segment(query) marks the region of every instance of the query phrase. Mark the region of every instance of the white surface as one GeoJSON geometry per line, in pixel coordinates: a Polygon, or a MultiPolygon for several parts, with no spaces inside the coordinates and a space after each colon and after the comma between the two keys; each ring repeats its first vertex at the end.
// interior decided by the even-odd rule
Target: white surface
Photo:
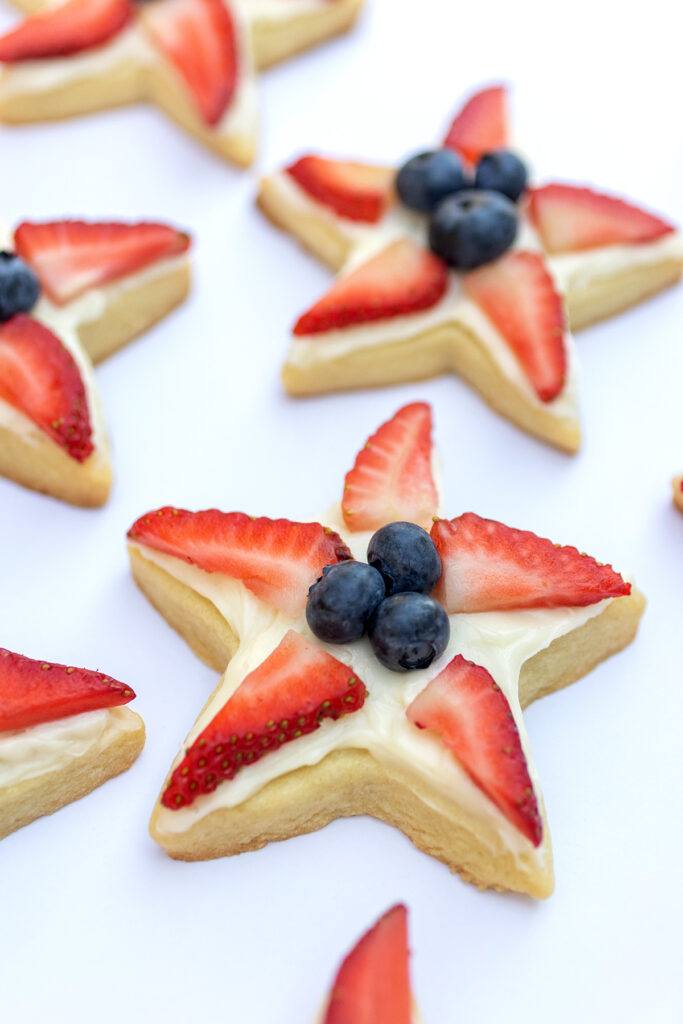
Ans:
{"type": "MultiPolygon", "coordinates": [[[[329,275],[259,217],[251,205],[255,177],[220,165],[151,109],[139,108],[54,125],[2,131],[4,219],[74,215],[170,218],[196,235],[196,290],[185,308],[96,371],[112,436],[117,480],[111,502],[102,512],[79,511],[0,481],[1,644],[29,655],[101,668],[134,686],[148,729],[148,745],[134,769],[82,800],[0,843],[0,967],[2,1020],[91,1022],[216,1020],[308,1024],[346,947],[381,911],[400,898],[411,906],[414,986],[427,1024],[681,1021],[681,687],[680,624],[683,521],[670,507],[669,477],[682,468],[681,401],[683,290],[674,291],[579,337],[586,447],[575,460],[525,437],[492,413],[456,379],[300,402],[285,399],[277,378],[289,324],[329,283],[329,275]],[[369,820],[341,821],[321,832],[231,860],[187,865],[168,860],[146,835],[147,819],[170,760],[215,680],[134,589],[127,568],[123,534],[139,513],[165,503],[303,518],[334,499],[364,437],[404,401],[425,397],[435,406],[450,515],[470,509],[578,546],[633,573],[651,601],[638,642],[585,680],[529,709],[527,719],[552,828],[557,883],[554,897],[542,904],[469,888],[391,829],[369,820]]],[[[482,5],[372,0],[356,33],[263,76],[263,169],[307,148],[393,160],[438,138],[461,95],[483,80],[513,80],[519,129],[539,177],[589,181],[638,198],[683,221],[683,149],[678,106],[680,34],[668,28],[669,0],[649,2],[645,18],[582,0],[569,7],[527,2],[482,5]]]]}

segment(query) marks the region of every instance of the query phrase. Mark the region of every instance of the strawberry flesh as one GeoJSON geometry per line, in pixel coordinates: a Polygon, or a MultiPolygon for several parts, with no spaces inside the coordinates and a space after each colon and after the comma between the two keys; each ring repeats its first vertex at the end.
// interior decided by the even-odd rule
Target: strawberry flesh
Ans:
{"type": "Polygon", "coordinates": [[[32,659],[0,648],[0,733],[29,727],[89,711],[125,705],[135,698],[132,688],[100,673],[32,659]]]}
{"type": "Polygon", "coordinates": [[[133,17],[134,5],[128,0],[68,0],[62,4],[52,6],[30,17],[0,38],[0,61],[7,63],[46,58],[68,56],[103,44],[121,31],[133,17]]]}
{"type": "Polygon", "coordinates": [[[529,216],[539,233],[546,251],[553,253],[580,251],[601,246],[650,242],[674,231],[673,226],[660,218],[618,198],[594,192],[590,189],[559,184],[551,184],[529,191],[529,216]]]}
{"type": "Polygon", "coordinates": [[[438,497],[432,471],[432,414],[429,404],[418,402],[404,406],[369,439],[357,456],[354,466],[346,476],[342,504],[342,511],[346,525],[353,532],[378,529],[387,523],[399,520],[413,522],[428,529],[437,509],[438,497]]]}
{"type": "Polygon", "coordinates": [[[253,518],[239,512],[225,513],[214,509],[196,512],[165,507],[141,517],[131,528],[127,536],[133,540],[197,566],[205,571],[221,573],[243,582],[258,598],[292,616],[299,614],[305,606],[309,588],[321,574],[324,566],[351,558],[351,553],[338,534],[317,523],[297,523],[285,519],[253,518]]]}
{"type": "Polygon", "coordinates": [[[151,42],[171,63],[186,86],[200,116],[209,127],[215,127],[228,107],[236,91],[239,71],[237,35],[232,16],[224,0],[156,0],[143,5],[142,22],[151,42]]]}
{"type": "Polygon", "coordinates": [[[442,575],[434,594],[449,614],[514,609],[588,606],[604,599],[629,595],[632,586],[611,568],[569,546],[559,546],[530,532],[512,528],[495,521],[484,519],[471,512],[451,520],[439,520],[432,526],[431,535],[442,562],[442,575]]]}
{"type": "Polygon", "coordinates": [[[435,732],[454,755],[474,782],[512,823],[537,847],[542,839],[542,821],[518,730],[507,699],[487,670],[457,655],[441,673],[429,683],[408,708],[406,713],[410,721],[420,728],[435,732]]]}
{"type": "Polygon", "coordinates": [[[15,231],[15,250],[35,270],[48,297],[59,305],[70,301],[90,288],[100,286],[142,269],[160,260],[181,254],[188,249],[190,241],[187,235],[163,224],[145,223],[132,224],[62,221],[41,223],[23,222],[15,231]]]}
{"type": "Polygon", "coordinates": [[[290,630],[266,660],[248,675],[227,702],[198,737],[175,770],[162,798],[163,805],[173,810],[189,805],[201,794],[212,792],[221,781],[232,779],[238,771],[285,744],[317,729],[325,718],[337,719],[362,707],[367,694],[366,688],[350,668],[298,633],[290,630]]]}
{"type": "Polygon", "coordinates": [[[294,328],[294,335],[308,335],[353,325],[391,318],[431,308],[444,296],[448,283],[448,269],[442,261],[418,244],[406,238],[398,240],[336,282],[332,289],[315,305],[299,319],[294,328]]]}
{"type": "Polygon", "coordinates": [[[409,969],[409,956],[406,906],[398,905],[387,912],[360,940],[341,965],[335,980],[322,1024],[412,1024],[413,1019],[409,969]]]}
{"type": "Polygon", "coordinates": [[[329,207],[341,217],[359,222],[376,223],[380,219],[392,199],[395,173],[393,169],[351,162],[338,161],[312,155],[302,157],[286,169],[286,173],[305,191],[319,202],[329,207]]]}
{"type": "Polygon", "coordinates": [[[541,255],[531,252],[515,251],[464,276],[463,284],[466,295],[482,310],[511,348],[541,401],[549,402],[556,398],[563,389],[566,377],[567,363],[564,339],[565,325],[563,304],[541,255]]]}
{"type": "Polygon", "coordinates": [[[0,398],[29,417],[39,428],[78,462],[82,462],[93,452],[92,429],[85,388],[78,367],[71,354],[55,334],[42,324],[26,314],[18,314],[0,325],[0,398]]]}
{"type": "Polygon", "coordinates": [[[482,156],[493,151],[506,148],[509,143],[508,137],[507,92],[501,85],[480,91],[469,99],[453,121],[444,142],[444,146],[455,150],[461,154],[467,162],[473,165],[477,163],[482,156]]]}

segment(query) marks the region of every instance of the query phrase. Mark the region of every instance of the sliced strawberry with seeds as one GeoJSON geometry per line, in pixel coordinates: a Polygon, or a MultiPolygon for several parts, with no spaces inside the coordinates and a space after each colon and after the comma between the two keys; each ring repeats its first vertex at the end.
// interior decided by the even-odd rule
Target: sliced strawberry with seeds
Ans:
{"type": "Polygon", "coordinates": [[[379,220],[392,200],[395,171],[391,168],[352,162],[338,161],[309,154],[301,158],[286,169],[286,173],[295,180],[300,187],[316,200],[334,210],[339,216],[356,221],[375,223],[379,220]]]}
{"type": "Polygon", "coordinates": [[[128,0],[65,0],[67,2],[51,6],[30,17],[0,38],[0,61],[8,63],[45,58],[67,56],[102,45],[123,29],[133,16],[135,6],[128,0]]]}
{"type": "Polygon", "coordinates": [[[674,231],[674,227],[662,219],[618,198],[597,193],[587,188],[558,184],[550,184],[543,187],[529,190],[529,215],[540,235],[546,250],[551,253],[580,251],[606,245],[642,243],[652,241],[674,231]]]}
{"type": "Polygon", "coordinates": [[[476,784],[514,825],[537,847],[542,839],[542,821],[518,730],[507,699],[487,670],[457,655],[441,673],[429,683],[407,709],[406,713],[412,724],[438,734],[476,784]]]}
{"type": "Polygon", "coordinates": [[[514,251],[494,262],[463,276],[463,284],[466,295],[483,311],[513,351],[542,402],[550,402],[561,393],[566,379],[567,361],[564,338],[565,324],[563,304],[541,255],[532,252],[514,251]]]}
{"type": "Polygon", "coordinates": [[[387,523],[398,520],[414,522],[428,529],[437,509],[438,497],[432,471],[432,414],[429,404],[419,402],[404,406],[370,438],[358,455],[353,468],[346,476],[342,506],[345,523],[351,531],[376,530],[387,523]]]}
{"type": "Polygon", "coordinates": [[[324,566],[351,558],[351,553],[338,534],[317,523],[297,523],[285,519],[253,518],[238,512],[226,513],[216,510],[193,512],[165,507],[140,518],[131,528],[128,535],[131,539],[195,565],[207,572],[218,572],[239,580],[262,600],[291,615],[299,614],[305,606],[309,588],[321,574],[324,566]]]}
{"type": "Polygon", "coordinates": [[[485,89],[472,96],[455,118],[444,141],[444,146],[456,150],[471,164],[476,164],[484,154],[505,148],[509,145],[508,132],[507,91],[502,85],[485,89]]]}
{"type": "Polygon", "coordinates": [[[79,369],[71,354],[52,331],[26,314],[18,314],[0,325],[0,398],[29,417],[38,427],[78,462],[83,462],[93,451],[92,430],[86,393],[79,369]]]}
{"type": "Polygon", "coordinates": [[[294,335],[308,335],[353,325],[391,318],[431,308],[444,296],[448,283],[448,269],[442,261],[418,244],[407,238],[398,240],[336,282],[326,295],[298,320],[294,328],[294,335]]]}
{"type": "Polygon", "coordinates": [[[174,66],[187,88],[202,119],[211,127],[216,126],[231,102],[237,86],[239,67],[236,28],[231,14],[224,0],[164,0],[143,5],[142,21],[152,43],[174,66]]]}
{"type": "Polygon", "coordinates": [[[298,633],[290,630],[267,659],[246,677],[232,696],[198,737],[174,772],[161,800],[165,806],[174,809],[190,804],[201,794],[213,791],[220,782],[232,778],[239,770],[289,742],[316,730],[325,718],[336,719],[363,706],[367,693],[365,686],[353,673],[350,668],[298,633]]]}
{"type": "Polygon", "coordinates": [[[132,689],[101,673],[35,660],[0,648],[0,733],[25,728],[94,710],[125,705],[136,697],[132,689]]]}
{"type": "Polygon", "coordinates": [[[468,512],[453,520],[439,520],[432,526],[431,535],[442,562],[442,575],[434,594],[448,613],[471,612],[531,608],[574,607],[591,605],[604,599],[628,595],[632,587],[608,565],[603,565],[572,547],[559,546],[530,532],[518,530],[468,512]]]}
{"type": "Polygon", "coordinates": [[[342,964],[336,977],[322,1024],[412,1024],[413,1019],[409,969],[409,956],[406,907],[399,904],[387,912],[360,940],[342,964]]]}
{"type": "Polygon", "coordinates": [[[57,304],[64,304],[91,288],[116,280],[161,260],[180,254],[188,249],[190,242],[189,236],[163,224],[147,223],[130,224],[71,221],[37,223],[23,222],[15,231],[15,247],[18,254],[33,267],[50,299],[57,304]]]}

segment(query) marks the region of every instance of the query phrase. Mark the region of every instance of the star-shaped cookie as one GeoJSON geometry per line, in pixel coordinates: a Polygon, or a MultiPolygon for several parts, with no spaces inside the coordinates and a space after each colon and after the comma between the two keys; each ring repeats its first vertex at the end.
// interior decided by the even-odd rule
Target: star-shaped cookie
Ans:
{"type": "MultiPolygon", "coordinates": [[[[466,273],[452,271],[427,248],[427,218],[408,209],[395,195],[395,169],[308,155],[261,181],[258,203],[267,216],[340,274],[330,292],[297,321],[283,373],[285,387],[293,396],[387,385],[453,372],[463,377],[494,409],[531,434],[572,453],[580,445],[577,358],[569,328],[581,328],[619,312],[679,280],[683,266],[682,238],[668,222],[631,204],[584,188],[555,183],[528,189],[519,203],[519,225],[514,246],[501,258],[466,273]]],[[[483,155],[510,147],[506,89],[494,86],[473,96],[456,117],[443,143],[472,169],[483,155]]]]}
{"type": "Polygon", "coordinates": [[[112,474],[106,430],[94,383],[93,366],[153,325],[185,299],[190,285],[189,235],[161,223],[61,222],[22,222],[14,233],[6,233],[0,260],[0,419],[0,474],[31,488],[79,506],[101,506],[109,496],[112,474]]]}
{"type": "Polygon", "coordinates": [[[153,102],[190,134],[223,158],[244,166],[252,162],[256,152],[258,128],[256,72],[351,28],[363,0],[122,0],[16,0],[17,5],[29,14],[28,19],[0,39],[0,119],[10,124],[59,119],[140,101],[153,102]]]}
{"type": "Polygon", "coordinates": [[[617,572],[576,551],[468,513],[451,520],[441,519],[437,459],[432,447],[430,407],[416,402],[403,408],[368,440],[346,478],[343,500],[318,522],[296,523],[211,510],[194,513],[167,507],[141,517],[128,532],[133,577],[151,602],[209,666],[224,673],[176,758],[152,818],[151,834],[173,857],[190,860],[236,854],[321,827],[337,817],[370,814],[399,828],[418,846],[476,884],[548,896],[553,884],[550,837],[521,711],[531,701],[571,683],[633,640],[644,600],[617,572]],[[380,664],[367,637],[343,645],[320,642],[307,624],[307,592],[326,566],[364,557],[375,530],[396,520],[428,528],[441,560],[435,597],[446,612],[451,637],[429,666],[401,674],[380,664]]]}

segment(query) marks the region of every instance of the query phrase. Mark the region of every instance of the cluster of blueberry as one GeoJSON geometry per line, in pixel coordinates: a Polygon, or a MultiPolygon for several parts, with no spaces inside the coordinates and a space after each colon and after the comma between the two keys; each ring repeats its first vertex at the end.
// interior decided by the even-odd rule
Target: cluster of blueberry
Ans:
{"type": "Polygon", "coordinates": [[[14,253],[0,250],[0,321],[4,322],[18,313],[30,311],[37,302],[40,292],[40,284],[38,278],[28,265],[14,253]]]}
{"type": "Polygon", "coordinates": [[[332,644],[346,644],[360,639],[366,631],[377,659],[389,669],[400,672],[428,667],[446,648],[450,634],[449,619],[443,607],[429,595],[438,582],[442,569],[440,557],[429,534],[419,526],[406,522],[394,522],[381,528],[371,538],[367,552],[368,563],[350,560],[325,567],[322,577],[309,589],[306,616],[310,628],[319,639],[332,644]]]}
{"type": "Polygon", "coordinates": [[[500,150],[482,156],[472,176],[456,152],[448,148],[415,155],[398,172],[396,186],[402,202],[411,209],[430,215],[429,244],[433,252],[451,266],[460,270],[469,270],[498,258],[513,244],[517,233],[518,221],[516,203],[525,190],[528,176],[524,163],[512,151],[500,150]]]}

